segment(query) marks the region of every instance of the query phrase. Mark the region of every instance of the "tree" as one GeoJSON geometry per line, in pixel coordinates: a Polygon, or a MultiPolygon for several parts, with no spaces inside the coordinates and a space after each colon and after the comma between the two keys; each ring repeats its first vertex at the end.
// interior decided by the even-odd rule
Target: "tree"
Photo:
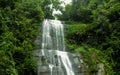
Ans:
{"type": "Polygon", "coordinates": [[[45,18],[52,19],[56,18],[53,16],[53,11],[56,10],[61,10],[62,9],[61,2],[60,0],[44,0],[42,4],[42,8],[44,12],[45,16],[45,18]]]}
{"type": "Polygon", "coordinates": [[[115,75],[119,75],[120,74],[119,70],[119,58],[120,60],[118,53],[120,53],[119,50],[120,43],[119,45],[120,40],[119,33],[120,27],[119,25],[120,21],[119,16],[120,18],[120,4],[118,0],[92,0],[88,1],[78,0],[73,0],[72,5],[71,4],[68,11],[68,7],[66,6],[67,9],[63,13],[68,15],[67,19],[63,14],[62,19],[65,19],[67,21],[71,21],[69,22],[71,23],[67,22],[69,26],[65,27],[67,28],[67,34],[66,32],[67,38],[68,48],[72,50],[73,50],[82,45],[86,45],[97,49],[102,51],[102,52],[106,54],[109,59],[106,60],[111,63],[112,68],[115,74],[115,75]],[[84,29],[84,26],[88,26],[86,27],[84,29]],[[77,24],[75,23],[78,22],[77,24]],[[73,22],[74,21],[76,22],[73,22]]]}
{"type": "Polygon", "coordinates": [[[34,41],[36,37],[37,33],[39,29],[38,29],[40,25],[39,24],[44,18],[44,14],[41,7],[41,1],[36,0],[31,2],[30,0],[25,2],[20,1],[14,2],[14,1],[12,2],[14,3],[11,7],[11,4],[9,5],[8,6],[6,0],[5,1],[4,3],[6,3],[5,6],[1,6],[0,9],[0,42],[0,57],[1,55],[0,64],[0,74],[3,75],[31,75],[36,74],[36,64],[37,64],[34,59],[32,55],[32,52],[36,47],[34,43],[34,41]],[[14,8],[12,7],[12,6],[14,6],[14,8]]]}

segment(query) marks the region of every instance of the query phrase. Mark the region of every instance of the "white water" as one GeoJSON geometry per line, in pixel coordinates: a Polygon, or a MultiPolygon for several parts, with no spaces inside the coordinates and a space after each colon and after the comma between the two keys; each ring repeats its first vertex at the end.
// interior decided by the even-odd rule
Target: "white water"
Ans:
{"type": "MultiPolygon", "coordinates": [[[[63,32],[64,28],[62,22],[57,20],[47,20],[47,19],[43,21],[42,32],[42,48],[41,53],[42,51],[42,56],[46,57],[45,58],[45,62],[48,66],[50,70],[50,73],[46,75],[75,75],[74,71],[73,70],[72,64],[68,56],[67,52],[65,52],[65,48],[64,35],[64,30],[63,32]]],[[[39,73],[41,69],[38,69],[38,71],[39,73]]],[[[40,75],[40,73],[37,74],[40,75]]]]}
{"type": "MultiPolygon", "coordinates": [[[[36,44],[37,42],[39,46],[41,42],[41,44],[42,48],[37,50],[39,51],[35,53],[38,53],[36,54],[38,58],[38,75],[83,75],[85,74],[84,70],[84,66],[83,63],[84,63],[82,59],[78,60],[80,59],[73,58],[77,55],[75,53],[75,56],[69,53],[70,52],[65,52],[65,48],[64,35],[64,28],[62,22],[57,20],[44,20],[42,28],[42,42],[37,39],[36,42],[36,44]]],[[[104,64],[99,64],[97,65],[99,69],[99,71],[98,69],[97,75],[104,75],[105,73],[104,68],[104,64]]],[[[40,35],[39,33],[39,38],[41,39],[40,35]]]]}
{"type": "Polygon", "coordinates": [[[73,71],[72,65],[70,60],[69,59],[67,52],[65,52],[57,51],[58,56],[60,56],[63,64],[66,70],[67,74],[68,75],[75,75],[73,71]]]}
{"type": "Polygon", "coordinates": [[[51,64],[47,64],[49,65],[51,75],[52,75],[53,67],[55,67],[55,66],[51,64]]]}
{"type": "Polygon", "coordinates": [[[55,20],[47,20],[47,19],[43,21],[43,25],[42,36],[42,49],[45,50],[58,50],[65,51],[64,34],[63,31],[64,27],[63,29],[63,23],[62,25],[61,21],[55,20]]]}

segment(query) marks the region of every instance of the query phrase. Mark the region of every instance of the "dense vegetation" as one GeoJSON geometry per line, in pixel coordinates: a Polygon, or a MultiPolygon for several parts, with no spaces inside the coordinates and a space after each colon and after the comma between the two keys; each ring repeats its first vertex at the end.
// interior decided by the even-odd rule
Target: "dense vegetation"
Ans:
{"type": "Polygon", "coordinates": [[[68,50],[80,52],[81,54],[85,54],[82,56],[87,56],[83,59],[88,58],[88,62],[86,63],[90,63],[90,62],[94,64],[101,63],[99,62],[104,63],[107,70],[107,72],[106,70],[107,75],[119,75],[120,73],[120,54],[119,56],[120,50],[120,25],[119,27],[120,21],[120,1],[118,0],[73,0],[72,3],[66,6],[64,11],[62,11],[63,15],[59,16],[61,15],[57,16],[62,20],[65,20],[67,24],[66,29],[67,47],[70,49],[68,50]],[[97,54],[98,56],[97,60],[96,58],[97,57],[93,54],[97,54]],[[89,56],[90,57],[92,58],[89,59],[89,56]],[[93,62],[92,60],[93,58],[93,62]]]}
{"type": "Polygon", "coordinates": [[[66,36],[66,44],[69,51],[81,53],[85,63],[85,65],[89,65],[88,72],[90,72],[97,69],[95,68],[97,68],[95,64],[100,63],[104,63],[105,65],[106,71],[106,75],[119,75],[120,73],[120,54],[119,56],[120,50],[120,25],[119,27],[120,21],[120,1],[118,0],[73,0],[72,3],[65,6],[65,10],[61,8],[60,1],[58,0],[0,0],[0,58],[0,75],[36,75],[36,62],[33,57],[32,55],[32,51],[36,49],[37,47],[34,43],[37,34],[40,27],[40,25],[44,18],[54,19],[53,15],[52,13],[54,9],[59,10],[61,10],[63,14],[61,15],[57,15],[58,19],[66,21],[67,26],[65,30],[66,36]]]}
{"type": "Polygon", "coordinates": [[[20,0],[0,0],[0,75],[36,75],[36,62],[33,57],[32,55],[32,51],[36,49],[37,47],[34,43],[34,41],[38,32],[40,24],[43,20],[45,18],[53,18],[52,15],[52,9],[50,9],[49,5],[52,4],[53,6],[53,8],[58,9],[59,7],[59,3],[61,3],[57,0],[20,0]],[[57,8],[56,6],[57,4],[57,8]]]}

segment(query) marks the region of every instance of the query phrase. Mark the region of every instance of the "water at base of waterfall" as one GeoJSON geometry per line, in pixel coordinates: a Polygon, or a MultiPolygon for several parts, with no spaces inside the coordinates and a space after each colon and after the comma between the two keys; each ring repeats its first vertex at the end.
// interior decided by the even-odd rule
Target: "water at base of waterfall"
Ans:
{"type": "Polygon", "coordinates": [[[74,58],[75,59],[73,54],[68,52],[56,50],[50,50],[46,51],[43,50],[39,50],[39,52],[38,52],[40,60],[39,59],[38,66],[38,75],[79,75],[77,74],[79,70],[78,71],[78,66],[81,66],[79,65],[78,65],[79,61],[75,61],[77,62],[77,64],[74,62],[74,58]],[[42,55],[42,52],[44,51],[44,54],[46,55],[42,55]],[[45,74],[46,73],[48,74],[45,74]]]}

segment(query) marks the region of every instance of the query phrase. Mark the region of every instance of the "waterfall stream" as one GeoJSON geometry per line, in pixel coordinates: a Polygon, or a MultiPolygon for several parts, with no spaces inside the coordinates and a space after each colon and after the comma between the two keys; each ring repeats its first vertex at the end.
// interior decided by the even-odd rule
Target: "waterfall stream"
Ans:
{"type": "Polygon", "coordinates": [[[77,75],[79,74],[76,74],[77,68],[76,66],[75,68],[75,62],[73,61],[74,59],[73,55],[70,53],[65,51],[64,33],[64,27],[61,21],[57,20],[49,20],[47,19],[43,21],[42,30],[42,37],[41,48],[43,49],[39,49],[38,52],[35,53],[38,53],[39,58],[38,59],[38,75],[77,75]]]}
{"type": "MultiPolygon", "coordinates": [[[[35,42],[38,46],[40,46],[42,47],[37,50],[35,50],[34,55],[36,56],[38,63],[38,74],[36,75],[83,75],[88,74],[85,72],[87,72],[84,67],[84,65],[83,58],[82,60],[80,53],[79,55],[74,53],[67,52],[65,48],[65,44],[64,40],[65,42],[64,35],[64,25],[61,21],[57,20],[50,20],[46,19],[43,21],[42,28],[42,33],[40,30],[39,34],[36,39],[35,42]]],[[[99,67],[98,72],[96,72],[96,75],[104,75],[105,73],[104,68],[104,64],[100,63],[98,65],[97,63],[98,69],[99,67]]],[[[94,74],[95,74],[95,73],[91,73],[94,74]]]]}
{"type": "Polygon", "coordinates": [[[47,20],[47,19],[43,21],[42,34],[42,49],[45,50],[58,50],[65,51],[64,35],[63,28],[63,23],[62,25],[61,21],[55,20],[47,20]]]}

